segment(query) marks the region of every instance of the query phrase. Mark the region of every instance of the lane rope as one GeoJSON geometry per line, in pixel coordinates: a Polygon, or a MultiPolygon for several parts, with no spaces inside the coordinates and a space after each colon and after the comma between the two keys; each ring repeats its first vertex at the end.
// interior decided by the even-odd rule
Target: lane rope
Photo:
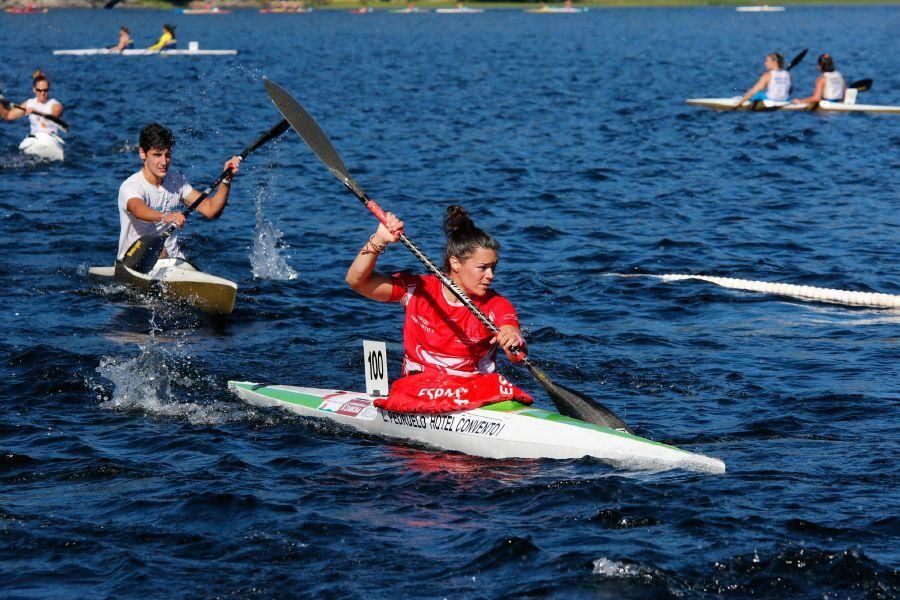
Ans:
{"type": "Polygon", "coordinates": [[[846,305],[876,308],[900,308],[900,295],[823,288],[811,286],[748,280],[734,278],[703,275],[679,274],[665,274],[661,275],[609,273],[610,276],[629,277],[651,277],[667,281],[699,280],[728,288],[784,296],[809,301],[815,301],[846,305]]]}

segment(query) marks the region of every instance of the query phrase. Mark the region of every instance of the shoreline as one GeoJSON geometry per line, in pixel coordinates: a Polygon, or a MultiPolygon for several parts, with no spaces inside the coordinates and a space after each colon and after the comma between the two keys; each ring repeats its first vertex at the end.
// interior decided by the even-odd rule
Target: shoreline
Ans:
{"type": "MultiPolygon", "coordinates": [[[[725,8],[741,6],[770,4],[769,1],[735,0],[587,0],[582,2],[573,2],[573,6],[589,8],[624,8],[721,7],[725,8]]],[[[305,3],[315,10],[337,11],[368,7],[374,12],[405,8],[409,3],[405,0],[373,1],[359,0],[315,0],[305,3]]],[[[900,0],[788,0],[784,1],[772,0],[771,5],[784,6],[875,6],[900,4],[900,0]]],[[[166,11],[175,11],[192,7],[193,3],[176,0],[121,0],[114,8],[118,10],[148,9],[166,11]]],[[[37,9],[103,9],[107,0],[32,0],[31,4],[37,9]]],[[[525,2],[493,2],[473,1],[464,3],[469,7],[490,10],[517,10],[541,6],[541,1],[525,2]]],[[[279,6],[278,0],[268,3],[261,0],[218,0],[209,3],[224,10],[259,10],[268,4],[279,6]]],[[[452,0],[427,0],[414,2],[417,7],[424,10],[453,7],[457,3],[452,0]]],[[[29,4],[29,0],[8,0],[3,3],[3,8],[24,8],[29,4]]],[[[550,6],[562,6],[562,0],[545,2],[550,6]]]]}

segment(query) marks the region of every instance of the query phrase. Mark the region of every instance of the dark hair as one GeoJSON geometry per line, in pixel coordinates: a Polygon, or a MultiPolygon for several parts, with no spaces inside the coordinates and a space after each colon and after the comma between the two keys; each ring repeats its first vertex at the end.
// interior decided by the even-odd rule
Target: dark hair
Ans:
{"type": "Polygon", "coordinates": [[[464,208],[458,205],[448,206],[444,222],[444,228],[447,239],[444,261],[444,270],[450,272],[450,257],[456,257],[461,260],[468,258],[476,249],[482,248],[499,251],[500,245],[496,240],[484,231],[476,226],[464,208]]]}
{"type": "Polygon", "coordinates": [[[167,31],[174,37],[175,37],[175,25],[163,24],[163,29],[167,31]]]}
{"type": "Polygon", "coordinates": [[[784,56],[778,53],[772,53],[766,56],[773,58],[776,62],[778,66],[779,70],[784,68],[784,56]]]}
{"type": "Polygon", "coordinates": [[[832,57],[826,53],[819,56],[818,60],[818,64],[822,72],[831,72],[835,71],[835,69],[832,57]]]}
{"type": "Polygon", "coordinates": [[[33,72],[33,87],[37,85],[40,81],[45,81],[50,82],[40,69],[38,69],[33,72]]]}
{"type": "Polygon", "coordinates": [[[145,152],[153,148],[170,149],[175,145],[175,139],[173,133],[167,128],[157,123],[153,123],[148,125],[141,131],[139,145],[145,152]]]}
{"type": "Polygon", "coordinates": [[[130,33],[129,29],[125,26],[124,25],[120,27],[120,31],[124,31],[126,33],[130,34],[130,33]]]}

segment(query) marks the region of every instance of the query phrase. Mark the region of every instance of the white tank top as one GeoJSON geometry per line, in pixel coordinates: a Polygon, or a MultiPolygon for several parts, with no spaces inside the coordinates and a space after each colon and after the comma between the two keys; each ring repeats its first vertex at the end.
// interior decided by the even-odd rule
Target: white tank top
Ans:
{"type": "Polygon", "coordinates": [[[770,79],[766,91],[767,100],[784,101],[789,99],[791,88],[791,77],[788,71],[783,70],[773,70],[769,71],[770,75],[770,79]]]}
{"type": "MultiPolygon", "coordinates": [[[[58,136],[61,129],[57,124],[43,117],[33,114],[28,115],[30,123],[30,133],[33,135],[37,133],[50,133],[58,136]]],[[[26,100],[24,106],[31,107],[35,110],[47,114],[52,114],[53,108],[60,104],[56,99],[50,99],[46,102],[42,103],[33,98],[26,100]]]]}
{"type": "Polygon", "coordinates": [[[825,83],[822,96],[824,100],[840,101],[843,100],[845,88],[845,80],[841,73],[835,71],[831,72],[826,72],[821,75],[825,78],[825,83]]]}

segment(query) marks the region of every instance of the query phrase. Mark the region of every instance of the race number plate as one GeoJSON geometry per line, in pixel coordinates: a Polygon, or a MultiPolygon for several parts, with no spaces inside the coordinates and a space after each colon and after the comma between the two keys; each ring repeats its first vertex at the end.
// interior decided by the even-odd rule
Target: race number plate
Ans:
{"type": "Polygon", "coordinates": [[[363,344],[364,348],[364,358],[366,382],[366,394],[373,396],[387,396],[389,388],[387,370],[387,359],[386,346],[384,342],[376,341],[364,340],[363,344]]]}

